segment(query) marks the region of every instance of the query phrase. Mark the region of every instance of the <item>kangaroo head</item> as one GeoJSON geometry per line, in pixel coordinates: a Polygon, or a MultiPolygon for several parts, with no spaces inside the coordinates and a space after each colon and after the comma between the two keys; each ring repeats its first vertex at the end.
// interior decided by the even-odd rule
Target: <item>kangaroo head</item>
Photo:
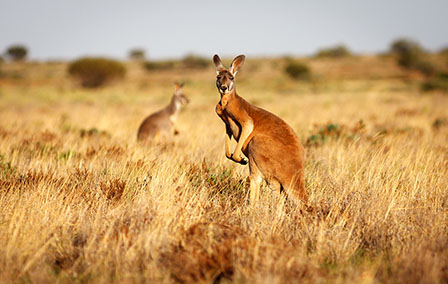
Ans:
{"type": "Polygon", "coordinates": [[[243,64],[245,60],[245,55],[240,55],[234,58],[231,64],[229,69],[225,68],[220,59],[218,55],[214,55],[213,60],[216,67],[217,76],[216,85],[221,95],[233,92],[235,88],[235,76],[239,69],[243,64]]]}
{"type": "Polygon", "coordinates": [[[184,94],[182,89],[183,85],[183,83],[176,83],[178,82],[174,83],[175,90],[173,96],[173,100],[181,105],[185,105],[189,103],[189,101],[188,97],[184,94]]]}

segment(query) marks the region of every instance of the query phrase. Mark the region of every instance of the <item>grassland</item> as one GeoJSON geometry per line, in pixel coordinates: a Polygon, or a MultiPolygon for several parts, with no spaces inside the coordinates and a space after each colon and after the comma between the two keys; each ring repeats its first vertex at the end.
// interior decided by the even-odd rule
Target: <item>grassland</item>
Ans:
{"type": "Polygon", "coordinates": [[[0,283],[170,283],[174,282],[301,283],[447,283],[448,276],[448,96],[442,93],[422,94],[419,89],[420,75],[401,71],[390,57],[363,56],[344,59],[302,59],[311,66],[314,76],[310,82],[294,81],[282,74],[283,59],[249,59],[237,79],[238,92],[249,101],[279,115],[295,129],[306,148],[306,182],[310,201],[308,210],[298,210],[290,201],[282,207],[280,195],[264,184],[259,204],[248,206],[248,168],[232,163],[224,157],[224,126],[213,111],[219,97],[214,85],[215,74],[212,66],[204,70],[146,72],[134,63],[129,63],[127,78],[102,89],[83,90],[66,76],[66,63],[20,63],[3,65],[0,81],[0,283]],[[168,103],[174,80],[186,81],[185,92],[192,100],[179,116],[180,135],[166,145],[141,145],[136,142],[137,128],[145,116],[168,103]]]}

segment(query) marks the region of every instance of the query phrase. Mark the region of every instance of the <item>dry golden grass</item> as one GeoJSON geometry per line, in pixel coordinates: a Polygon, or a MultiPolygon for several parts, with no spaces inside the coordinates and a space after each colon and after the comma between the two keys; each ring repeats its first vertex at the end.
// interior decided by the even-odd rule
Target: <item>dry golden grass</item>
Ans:
{"type": "Polygon", "coordinates": [[[310,82],[294,82],[281,73],[282,60],[248,60],[237,81],[239,93],[250,101],[281,116],[295,129],[306,148],[306,181],[310,201],[308,210],[300,211],[289,200],[284,208],[279,194],[264,184],[259,204],[248,207],[247,168],[230,162],[224,156],[224,126],[213,111],[219,96],[214,86],[214,69],[184,73],[179,71],[146,73],[131,64],[127,79],[104,89],[84,91],[64,77],[65,64],[28,64],[3,66],[3,72],[13,75],[0,80],[0,283],[128,283],[215,282],[282,283],[315,282],[362,283],[446,283],[448,278],[448,96],[441,94],[420,95],[415,82],[419,76],[405,74],[388,59],[362,57],[338,60],[307,59],[317,77],[310,82]],[[170,144],[150,146],[135,143],[138,125],[145,116],[168,102],[174,80],[186,80],[185,91],[192,101],[180,115],[180,134],[170,144]]]}

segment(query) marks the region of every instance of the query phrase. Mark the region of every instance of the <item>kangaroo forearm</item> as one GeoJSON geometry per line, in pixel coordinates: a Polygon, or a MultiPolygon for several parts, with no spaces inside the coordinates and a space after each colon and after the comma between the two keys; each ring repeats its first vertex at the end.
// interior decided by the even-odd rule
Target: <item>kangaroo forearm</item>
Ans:
{"type": "Polygon", "coordinates": [[[238,157],[241,155],[242,148],[246,141],[249,137],[253,130],[254,126],[252,121],[248,122],[243,126],[242,127],[241,133],[237,144],[234,151],[234,155],[238,157]]]}
{"type": "Polygon", "coordinates": [[[231,156],[230,144],[231,138],[231,133],[230,135],[227,133],[225,141],[225,154],[227,158],[230,158],[231,156]]]}

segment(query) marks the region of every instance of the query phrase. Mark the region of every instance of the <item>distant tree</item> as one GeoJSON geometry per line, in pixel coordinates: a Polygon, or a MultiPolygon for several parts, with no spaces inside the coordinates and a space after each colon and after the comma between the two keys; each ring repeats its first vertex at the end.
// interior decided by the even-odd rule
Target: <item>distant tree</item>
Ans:
{"type": "Polygon", "coordinates": [[[145,60],[146,54],[145,55],[145,50],[137,48],[133,49],[132,48],[129,52],[129,58],[133,60],[140,61],[141,61],[145,60]]]}
{"type": "Polygon", "coordinates": [[[326,48],[321,49],[317,52],[316,56],[319,57],[333,57],[333,58],[350,56],[352,54],[351,53],[348,48],[344,45],[335,45],[337,46],[326,48]]]}
{"type": "Polygon", "coordinates": [[[10,46],[6,51],[6,55],[14,61],[18,61],[23,60],[26,58],[28,51],[26,47],[22,45],[12,45],[14,46],[10,46]]]}
{"type": "Polygon", "coordinates": [[[284,71],[292,78],[296,80],[306,80],[310,79],[311,75],[311,72],[309,67],[305,64],[300,62],[296,62],[292,60],[290,60],[285,67],[284,71]]]}
{"type": "Polygon", "coordinates": [[[425,92],[434,91],[440,91],[444,93],[448,93],[448,73],[440,72],[437,76],[433,76],[433,77],[425,81],[421,84],[421,90],[425,92]]]}
{"type": "Polygon", "coordinates": [[[171,60],[166,60],[168,61],[147,61],[143,62],[143,66],[146,70],[151,71],[160,71],[171,70],[175,68],[176,64],[176,62],[171,60]]]}
{"type": "Polygon", "coordinates": [[[431,76],[437,73],[435,65],[427,59],[427,54],[420,44],[414,40],[405,38],[395,40],[391,45],[390,50],[391,53],[396,56],[397,64],[402,67],[406,69],[413,70],[418,70],[423,74],[427,76],[431,76]]]}
{"type": "Polygon", "coordinates": [[[208,59],[204,57],[198,56],[193,54],[189,54],[182,59],[182,63],[184,67],[184,68],[193,69],[202,69],[206,68],[211,65],[211,61],[208,59]]]}
{"type": "Polygon", "coordinates": [[[410,39],[402,38],[397,40],[396,40],[391,44],[390,48],[390,52],[396,56],[398,65],[404,68],[409,69],[414,69],[422,60],[423,56],[425,52],[418,42],[410,39]]]}
{"type": "Polygon", "coordinates": [[[399,55],[402,54],[408,54],[410,53],[421,54],[425,52],[419,43],[411,39],[405,38],[401,38],[392,42],[390,48],[391,53],[399,55]]]}
{"type": "Polygon", "coordinates": [[[68,73],[72,76],[79,79],[83,87],[90,88],[94,88],[102,86],[113,79],[118,79],[123,78],[126,72],[125,66],[121,62],[114,60],[105,58],[85,57],[72,62],[68,68],[68,73]]]}
{"type": "Polygon", "coordinates": [[[442,47],[444,48],[440,49],[438,53],[443,56],[448,58],[448,46],[446,47],[442,47]]]}
{"type": "Polygon", "coordinates": [[[4,62],[4,60],[2,56],[0,56],[0,78],[3,77],[3,73],[2,68],[1,68],[4,62]]]}

